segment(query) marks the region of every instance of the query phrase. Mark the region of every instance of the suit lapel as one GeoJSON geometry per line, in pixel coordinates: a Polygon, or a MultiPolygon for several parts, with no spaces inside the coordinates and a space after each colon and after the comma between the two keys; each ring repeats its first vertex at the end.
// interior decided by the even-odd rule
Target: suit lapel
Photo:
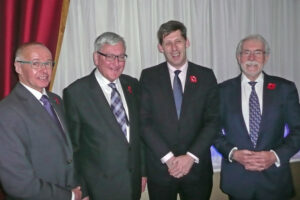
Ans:
{"type": "MultiPolygon", "coordinates": [[[[34,123],[41,127],[41,132],[43,129],[45,133],[55,134],[59,141],[60,141],[65,144],[67,142],[63,136],[60,129],[59,128],[46,110],[38,100],[23,86],[19,83],[18,83],[16,87],[16,90],[17,94],[22,102],[26,108],[26,110],[30,110],[30,117],[34,123]]],[[[68,156],[72,153],[72,149],[70,141],[68,141],[68,145],[62,145],[65,149],[67,151],[65,151],[68,156]]]]}
{"type": "Polygon", "coordinates": [[[100,112],[99,116],[104,116],[104,118],[110,126],[112,130],[111,132],[118,135],[121,140],[128,144],[128,143],[122,131],[120,126],[117,121],[103,92],[100,86],[97,81],[93,71],[90,75],[89,79],[90,93],[90,98],[92,98],[92,101],[95,102],[95,109],[99,112],[100,112]]]}
{"type": "Polygon", "coordinates": [[[178,121],[177,113],[176,109],[175,102],[173,94],[173,91],[171,83],[172,80],[170,80],[170,75],[167,64],[165,61],[160,69],[161,70],[159,74],[160,75],[159,78],[161,88],[160,93],[159,95],[162,96],[163,101],[165,101],[165,104],[163,105],[167,106],[167,109],[165,109],[170,111],[170,116],[176,121],[178,121]]]}
{"type": "MultiPolygon", "coordinates": [[[[278,93],[276,91],[278,90],[268,89],[268,84],[271,83],[275,83],[273,82],[272,82],[272,78],[266,74],[264,72],[264,77],[263,94],[263,103],[262,116],[260,126],[257,143],[257,147],[259,145],[260,141],[265,141],[262,139],[264,136],[264,128],[268,123],[268,121],[267,120],[272,113],[274,99],[275,101],[277,98],[278,93]]],[[[268,141],[267,139],[266,141],[268,141]]]]}

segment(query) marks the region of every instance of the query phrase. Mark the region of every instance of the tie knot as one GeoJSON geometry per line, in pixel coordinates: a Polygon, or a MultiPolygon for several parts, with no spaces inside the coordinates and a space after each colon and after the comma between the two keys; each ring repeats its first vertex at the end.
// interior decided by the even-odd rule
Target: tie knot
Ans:
{"type": "Polygon", "coordinates": [[[254,89],[257,82],[253,81],[249,81],[251,82],[248,82],[252,88],[253,89],[254,89]]]}
{"type": "Polygon", "coordinates": [[[174,72],[176,76],[180,75],[178,74],[182,72],[179,70],[175,70],[174,72]]]}
{"type": "Polygon", "coordinates": [[[107,85],[113,89],[116,89],[116,87],[115,83],[110,83],[107,85]]]}
{"type": "Polygon", "coordinates": [[[44,105],[50,102],[49,101],[49,100],[47,96],[46,95],[42,95],[42,98],[41,96],[40,100],[44,105]]]}

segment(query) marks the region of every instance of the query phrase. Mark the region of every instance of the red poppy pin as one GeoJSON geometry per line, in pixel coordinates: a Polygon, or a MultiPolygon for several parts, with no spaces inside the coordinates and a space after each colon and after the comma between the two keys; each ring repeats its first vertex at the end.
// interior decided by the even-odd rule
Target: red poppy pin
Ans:
{"type": "Polygon", "coordinates": [[[272,90],[274,90],[276,88],[276,84],[274,83],[268,83],[267,88],[267,89],[272,90]]]}
{"type": "Polygon", "coordinates": [[[54,97],[54,101],[55,101],[58,106],[60,103],[59,99],[56,97],[54,97]]]}
{"type": "Polygon", "coordinates": [[[129,87],[127,88],[129,93],[132,94],[132,87],[131,86],[127,86],[129,87]]]}
{"type": "Polygon", "coordinates": [[[195,83],[197,83],[197,77],[193,75],[191,75],[190,78],[190,82],[195,83]]]}

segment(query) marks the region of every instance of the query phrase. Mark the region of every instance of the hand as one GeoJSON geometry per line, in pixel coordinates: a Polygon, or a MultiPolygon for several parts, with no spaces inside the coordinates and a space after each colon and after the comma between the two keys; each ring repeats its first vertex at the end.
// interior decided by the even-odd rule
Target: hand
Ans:
{"type": "Polygon", "coordinates": [[[172,157],[168,160],[167,159],[166,164],[169,170],[173,169],[176,165],[176,163],[174,163],[175,156],[174,158],[174,156],[172,157]]]}
{"type": "Polygon", "coordinates": [[[194,158],[188,155],[182,155],[175,158],[173,162],[177,165],[175,165],[176,167],[169,170],[170,175],[174,176],[175,178],[179,178],[183,177],[183,176],[188,174],[191,168],[194,163],[194,158]]]}
{"type": "Polygon", "coordinates": [[[81,200],[82,196],[82,194],[81,187],[79,186],[75,187],[77,188],[72,189],[73,194],[74,192],[75,200],[81,200]]]}
{"type": "Polygon", "coordinates": [[[246,170],[255,171],[260,171],[264,170],[268,168],[276,162],[276,157],[273,152],[267,151],[255,152],[247,150],[236,150],[233,154],[233,159],[243,165],[246,170]]]}
{"type": "Polygon", "coordinates": [[[89,196],[86,197],[81,200],[89,200],[89,196]]]}
{"type": "Polygon", "coordinates": [[[271,166],[276,162],[276,157],[274,153],[270,151],[262,151],[258,152],[253,152],[252,159],[255,160],[251,165],[247,166],[248,171],[249,170],[256,171],[262,171],[269,168],[271,166]]]}
{"type": "Polygon", "coordinates": [[[142,186],[141,191],[144,192],[147,184],[147,177],[142,177],[142,182],[141,180],[142,186]]]}

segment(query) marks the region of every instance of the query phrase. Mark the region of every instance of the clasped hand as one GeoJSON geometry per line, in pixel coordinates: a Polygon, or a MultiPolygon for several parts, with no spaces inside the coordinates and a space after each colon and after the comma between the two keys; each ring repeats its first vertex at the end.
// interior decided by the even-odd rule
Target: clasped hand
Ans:
{"type": "Polygon", "coordinates": [[[166,163],[168,167],[169,174],[174,177],[176,178],[180,178],[188,174],[189,173],[192,166],[194,162],[194,160],[191,156],[187,155],[180,155],[182,156],[174,157],[170,158],[166,163]]]}
{"type": "Polygon", "coordinates": [[[246,150],[236,150],[233,154],[233,159],[243,165],[246,170],[253,171],[262,171],[269,168],[271,166],[276,162],[276,157],[274,153],[270,151],[263,151],[257,152],[246,150]]]}

